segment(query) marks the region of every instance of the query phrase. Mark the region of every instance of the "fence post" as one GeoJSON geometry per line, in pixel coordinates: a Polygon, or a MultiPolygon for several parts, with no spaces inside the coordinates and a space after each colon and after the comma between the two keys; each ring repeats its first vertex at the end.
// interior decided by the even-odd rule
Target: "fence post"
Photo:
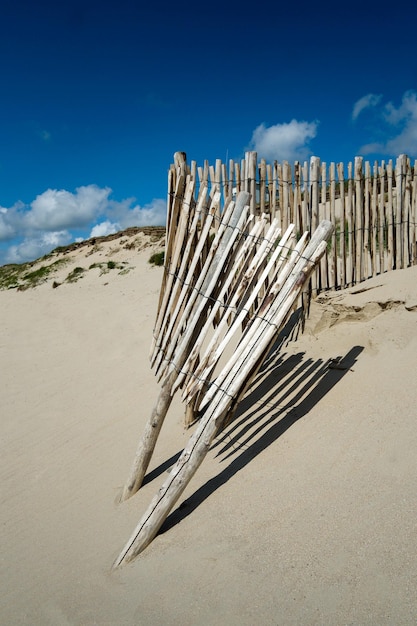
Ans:
{"type": "Polygon", "coordinates": [[[340,284],[338,275],[337,250],[336,223],[336,191],[335,168],[335,163],[332,162],[329,167],[330,201],[330,221],[335,227],[331,239],[331,247],[329,253],[329,288],[336,289],[340,284]]]}
{"type": "Polygon", "coordinates": [[[355,209],[356,207],[355,218],[356,255],[355,266],[355,283],[359,282],[363,280],[364,264],[364,235],[363,204],[363,157],[355,157],[354,167],[355,185],[355,209]]]}
{"type": "MultiPolygon", "coordinates": [[[[310,205],[311,227],[311,232],[315,231],[318,225],[319,209],[319,176],[320,160],[318,157],[312,156],[310,160],[310,179],[309,183],[310,193],[310,205]]],[[[319,275],[320,269],[317,267],[313,272],[311,277],[312,289],[314,295],[317,295],[319,288],[319,275]]]]}
{"type": "Polygon", "coordinates": [[[363,203],[363,275],[361,280],[369,278],[372,273],[372,266],[371,229],[372,225],[371,212],[371,203],[370,205],[371,196],[370,192],[371,186],[371,173],[369,161],[365,161],[365,166],[364,194],[363,203]]]}
{"type": "Polygon", "coordinates": [[[414,164],[412,182],[411,212],[410,219],[411,227],[410,231],[411,237],[411,264],[413,265],[417,263],[417,161],[415,159],[414,164]]]}
{"type": "Polygon", "coordinates": [[[396,268],[395,263],[394,247],[395,237],[395,226],[393,204],[393,164],[391,159],[387,166],[387,179],[388,183],[387,194],[387,211],[388,233],[387,239],[388,253],[387,269],[391,270],[396,268]]]}
{"type": "Polygon", "coordinates": [[[404,218],[405,210],[404,212],[405,189],[404,181],[405,177],[406,161],[406,155],[402,154],[397,159],[395,168],[396,188],[396,201],[395,214],[396,236],[396,269],[401,269],[405,267],[404,260],[404,241],[405,237],[404,218]]]}
{"type": "Polygon", "coordinates": [[[340,260],[340,287],[343,289],[346,285],[346,218],[345,195],[344,164],[339,162],[337,166],[340,200],[340,207],[339,238],[340,260]]]}

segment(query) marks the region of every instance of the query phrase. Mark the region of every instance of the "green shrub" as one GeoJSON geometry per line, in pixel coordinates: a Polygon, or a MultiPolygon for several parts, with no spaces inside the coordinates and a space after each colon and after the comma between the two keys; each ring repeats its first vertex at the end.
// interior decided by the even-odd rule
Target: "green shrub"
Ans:
{"type": "Polygon", "coordinates": [[[166,252],[162,251],[160,252],[154,253],[150,258],[148,262],[153,265],[158,266],[163,266],[165,253],[166,252]]]}
{"type": "Polygon", "coordinates": [[[68,275],[66,279],[66,282],[70,283],[74,283],[78,281],[81,278],[85,271],[85,269],[81,267],[75,267],[68,275]]]}

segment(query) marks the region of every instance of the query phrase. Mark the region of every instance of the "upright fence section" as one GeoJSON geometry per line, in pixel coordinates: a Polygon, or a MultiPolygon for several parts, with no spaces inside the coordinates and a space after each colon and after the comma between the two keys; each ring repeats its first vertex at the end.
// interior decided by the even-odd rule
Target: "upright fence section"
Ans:
{"type": "MultiPolygon", "coordinates": [[[[187,165],[185,158],[178,159],[169,169],[168,184],[168,224],[171,210],[174,205],[179,175],[195,180],[195,195],[189,202],[197,202],[199,190],[207,186],[211,197],[217,192],[221,199],[218,208],[219,219],[225,205],[241,191],[250,192],[250,211],[256,215],[265,214],[270,222],[277,219],[283,233],[291,223],[299,237],[306,231],[312,234],[322,220],[330,220],[335,227],[325,255],[313,274],[311,281],[312,295],[327,289],[343,289],[389,270],[405,268],[417,263],[417,190],[416,161],[412,164],[406,155],[400,155],[395,162],[391,160],[371,163],[358,156],[346,165],[342,163],[322,163],[318,157],[312,157],[309,162],[291,164],[285,161],[270,163],[258,158],[256,152],[248,152],[240,162],[231,160],[226,164],[218,159],[213,166],[206,161],[200,166],[194,161],[187,165]]],[[[215,219],[214,228],[221,221],[215,219]]]]}

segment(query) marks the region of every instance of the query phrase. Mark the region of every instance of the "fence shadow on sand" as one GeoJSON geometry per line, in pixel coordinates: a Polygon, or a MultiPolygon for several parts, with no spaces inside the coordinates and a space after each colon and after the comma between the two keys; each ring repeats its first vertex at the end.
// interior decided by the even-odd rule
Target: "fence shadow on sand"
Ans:
{"type": "MultiPolygon", "coordinates": [[[[304,352],[289,354],[272,350],[254,381],[237,407],[232,422],[217,436],[210,449],[216,452],[216,457],[221,457],[221,463],[231,460],[225,468],[199,488],[168,516],[158,534],[166,532],[187,517],[206,499],[252,461],[258,455],[271,445],[298,421],[306,415],[350,370],[363,350],[363,346],[354,346],[344,355],[327,360],[306,358],[304,352]]],[[[153,471],[153,478],[161,471],[161,466],[153,471]]]]}

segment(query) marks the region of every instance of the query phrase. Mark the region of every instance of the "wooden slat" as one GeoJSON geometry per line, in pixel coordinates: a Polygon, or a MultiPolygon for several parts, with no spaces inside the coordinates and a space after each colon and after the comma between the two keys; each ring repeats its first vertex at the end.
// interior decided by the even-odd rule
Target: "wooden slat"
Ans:
{"type": "Polygon", "coordinates": [[[305,231],[311,232],[311,208],[310,204],[309,181],[309,166],[307,161],[305,161],[302,170],[302,187],[303,191],[302,210],[303,219],[302,226],[300,230],[300,234],[305,231]]]}
{"type": "Polygon", "coordinates": [[[265,159],[261,159],[259,167],[259,195],[260,201],[259,205],[260,213],[261,214],[265,213],[266,197],[266,188],[267,190],[266,182],[267,178],[266,169],[266,163],[265,159]]]}
{"type": "MultiPolygon", "coordinates": [[[[328,253],[328,258],[329,268],[328,272],[329,278],[329,287],[333,289],[337,288],[340,284],[337,269],[337,247],[336,228],[334,228],[331,238],[331,243],[330,250],[328,253]]],[[[331,162],[329,169],[329,182],[330,198],[329,202],[330,206],[329,220],[335,227],[336,221],[336,184],[335,163],[331,162]]]]}
{"type": "Polygon", "coordinates": [[[240,165],[237,161],[235,164],[235,191],[236,195],[242,190],[243,190],[242,184],[241,173],[241,169],[240,165]]]}
{"type": "Polygon", "coordinates": [[[231,190],[229,191],[230,188],[228,172],[227,171],[227,165],[225,164],[221,164],[221,185],[223,197],[223,203],[224,205],[227,201],[232,199],[231,194],[231,190]]]}
{"type": "Polygon", "coordinates": [[[404,183],[404,193],[403,195],[404,199],[403,214],[403,234],[404,240],[403,244],[404,250],[404,267],[409,267],[411,264],[411,250],[410,229],[411,207],[411,168],[410,159],[406,156],[404,183]]]}
{"type": "Polygon", "coordinates": [[[282,194],[281,196],[282,200],[281,204],[282,220],[282,229],[284,233],[291,222],[290,213],[291,215],[290,207],[289,184],[289,165],[287,161],[283,161],[282,166],[282,179],[281,184],[282,194]]]}
{"type": "MultiPolygon", "coordinates": [[[[310,200],[311,231],[314,232],[318,225],[319,211],[319,181],[320,159],[314,156],[310,160],[310,176],[309,180],[310,200]]],[[[316,296],[319,290],[320,277],[320,271],[317,267],[311,277],[311,283],[313,296],[316,296]]]]}
{"type": "MultiPolygon", "coordinates": [[[[279,193],[278,184],[278,164],[275,160],[272,169],[272,190],[271,213],[271,217],[273,220],[276,216],[279,218],[278,209],[279,211],[278,202],[278,197],[279,193]]],[[[279,221],[281,228],[282,230],[282,223],[283,222],[279,221]]]]}
{"type": "Polygon", "coordinates": [[[270,216],[271,222],[275,217],[275,205],[273,197],[274,192],[273,177],[273,170],[271,164],[267,164],[266,171],[267,169],[268,187],[267,185],[268,199],[268,212],[270,216]]]}
{"type": "Polygon", "coordinates": [[[396,209],[395,213],[396,235],[396,269],[401,269],[406,267],[405,258],[405,252],[404,248],[406,240],[405,217],[404,209],[405,201],[405,185],[406,165],[407,157],[403,154],[397,158],[395,174],[396,176],[396,209]]]}
{"type": "Polygon", "coordinates": [[[386,272],[386,252],[385,252],[387,237],[387,226],[385,204],[385,163],[384,160],[378,168],[379,184],[378,211],[379,232],[378,236],[379,256],[380,264],[379,269],[380,273],[386,272]]]}
{"type": "Polygon", "coordinates": [[[369,160],[364,163],[365,171],[363,186],[363,217],[362,221],[363,225],[363,259],[362,263],[363,267],[361,280],[365,280],[372,275],[371,258],[371,250],[370,248],[371,240],[371,173],[369,160]]]}
{"type": "Polygon", "coordinates": [[[295,230],[296,234],[300,234],[302,232],[306,229],[303,224],[302,202],[301,181],[301,170],[300,163],[296,162],[294,165],[294,218],[295,230]]]}
{"type": "Polygon", "coordinates": [[[257,191],[257,153],[253,151],[246,153],[246,159],[247,157],[246,166],[247,171],[246,173],[248,184],[247,190],[249,191],[250,195],[250,211],[254,216],[256,213],[257,191]]]}
{"type": "Polygon", "coordinates": [[[387,165],[387,201],[386,210],[388,233],[387,243],[388,249],[387,269],[391,270],[395,268],[394,245],[395,239],[395,222],[393,204],[393,164],[391,159],[387,165]]]}
{"type": "MultiPolygon", "coordinates": [[[[327,201],[327,163],[321,163],[319,187],[320,189],[320,199],[319,206],[318,221],[324,220],[328,220],[330,216],[329,213],[327,201]]],[[[320,277],[320,290],[327,290],[329,287],[328,273],[329,265],[329,258],[327,252],[322,256],[319,267],[320,277]]]]}
{"type": "Polygon", "coordinates": [[[354,263],[355,267],[355,275],[354,282],[360,282],[363,280],[364,272],[364,233],[363,210],[363,192],[364,188],[363,179],[363,157],[355,157],[354,165],[355,187],[355,253],[355,259],[354,263]]]}
{"type": "Polygon", "coordinates": [[[295,209],[294,198],[293,177],[291,165],[288,162],[288,168],[287,177],[288,181],[289,201],[289,206],[288,223],[296,223],[295,212],[294,214],[295,209]]]}
{"type": "Polygon", "coordinates": [[[370,215],[371,231],[370,237],[371,243],[371,265],[372,277],[378,274],[378,245],[377,247],[378,225],[378,165],[375,160],[373,168],[372,192],[371,205],[371,217],[370,215]]]}
{"type": "MultiPolygon", "coordinates": [[[[340,270],[340,286],[343,290],[346,286],[346,242],[346,211],[345,188],[344,167],[343,163],[338,163],[337,166],[340,203],[339,216],[339,242],[340,270]]],[[[338,225],[335,222],[335,231],[338,225]]]]}
{"type": "Polygon", "coordinates": [[[413,173],[411,185],[412,192],[411,205],[410,228],[411,254],[411,264],[413,265],[417,264],[417,160],[414,160],[413,173]]]}
{"type": "Polygon", "coordinates": [[[353,190],[352,167],[352,163],[348,162],[348,185],[347,208],[348,234],[348,278],[347,285],[355,285],[355,264],[354,260],[355,244],[354,215],[354,199],[353,190]]]}
{"type": "Polygon", "coordinates": [[[403,269],[402,228],[402,193],[403,171],[402,165],[403,165],[401,157],[396,158],[394,174],[395,178],[395,192],[393,197],[394,207],[395,256],[395,269],[403,269]]]}

